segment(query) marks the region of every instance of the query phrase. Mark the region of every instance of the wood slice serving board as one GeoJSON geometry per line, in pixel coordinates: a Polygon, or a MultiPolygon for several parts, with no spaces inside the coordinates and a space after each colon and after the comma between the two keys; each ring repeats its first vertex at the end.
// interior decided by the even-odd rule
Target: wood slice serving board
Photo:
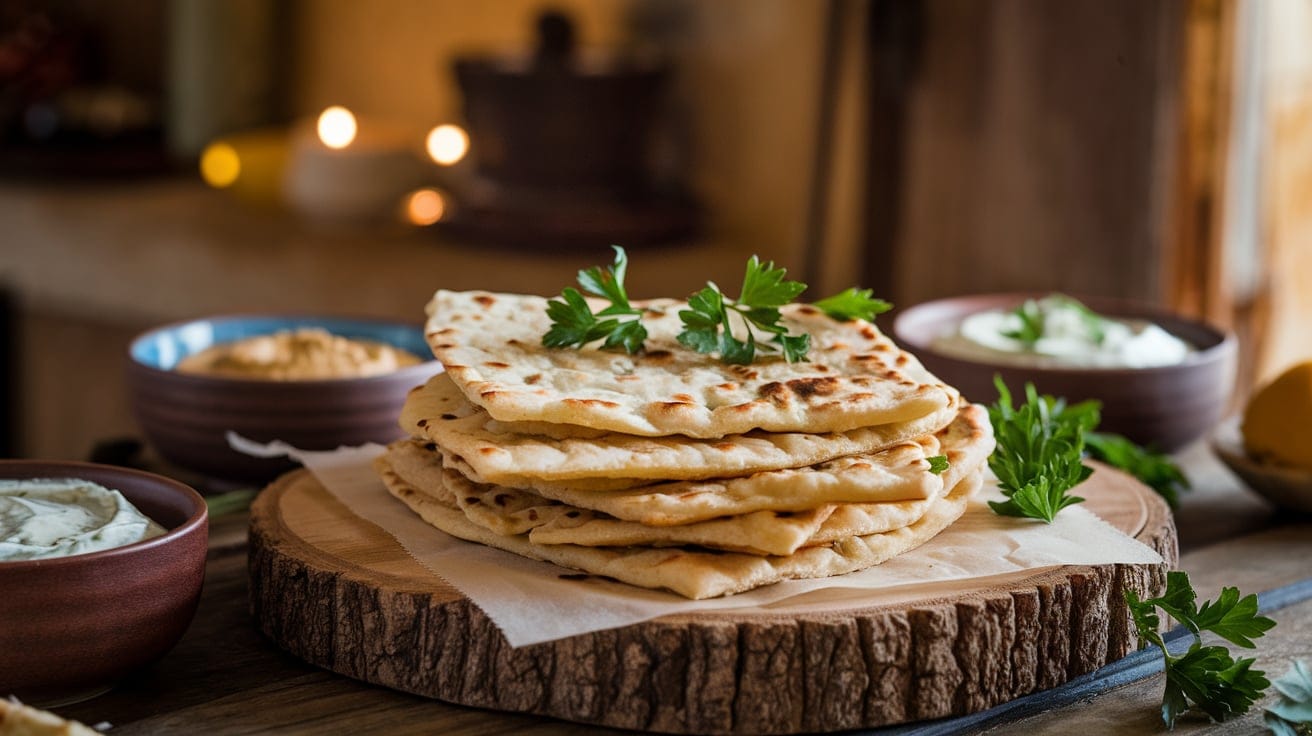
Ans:
{"type": "MultiPolygon", "coordinates": [[[[249,562],[253,615],[263,632],[288,650],[314,664],[354,678],[450,702],[624,728],[676,733],[805,733],[869,727],[974,712],[1087,673],[1136,649],[1139,643],[1122,599],[1125,588],[1152,595],[1163,589],[1166,566],[1120,565],[1063,568],[967,585],[956,595],[883,606],[782,614],[726,612],[686,614],[513,650],[481,610],[418,564],[389,534],[351,514],[306,471],[295,471],[266,488],[252,507],[249,562]]],[[[1102,466],[1080,490],[1091,510],[1159,552],[1172,567],[1177,559],[1176,535],[1168,508],[1155,493],[1130,477],[1102,466]]]]}

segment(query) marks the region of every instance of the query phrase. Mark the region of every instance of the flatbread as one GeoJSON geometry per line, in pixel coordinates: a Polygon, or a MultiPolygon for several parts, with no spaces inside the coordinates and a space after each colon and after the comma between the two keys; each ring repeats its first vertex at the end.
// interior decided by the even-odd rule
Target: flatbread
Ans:
{"type": "Polygon", "coordinates": [[[691,599],[705,599],[739,592],[789,579],[829,577],[867,568],[922,545],[960,517],[982,481],[979,475],[969,476],[914,524],[892,532],[847,538],[829,545],[809,547],[787,556],[762,556],[675,547],[588,547],[568,544],[550,545],[533,543],[526,535],[501,535],[474,524],[461,511],[412,486],[383,465],[382,475],[388,490],[430,524],[453,536],[541,560],[643,587],[669,590],[691,599]]]}
{"type": "Polygon", "coordinates": [[[426,334],[431,348],[461,391],[499,422],[531,421],[580,426],[643,436],[683,435],[701,438],[718,438],[755,431],[824,433],[916,420],[954,404],[958,394],[924,369],[913,355],[901,350],[871,324],[862,320],[836,321],[808,304],[782,307],[783,323],[793,332],[810,334],[812,346],[808,361],[790,364],[778,357],[767,357],[749,365],[730,365],[677,344],[676,335],[683,330],[677,313],[687,303],[665,299],[633,303],[644,310],[643,323],[649,334],[644,351],[633,356],[599,349],[547,349],[540,342],[550,326],[545,297],[439,290],[430,303],[426,334]]]}
{"type": "MultiPolygon", "coordinates": [[[[894,501],[932,498],[942,494],[942,479],[930,472],[926,457],[938,453],[937,439],[921,438],[931,449],[918,442],[908,442],[868,456],[849,456],[806,468],[761,472],[750,476],[701,481],[684,481],[654,484],[616,491],[586,491],[558,488],[536,491],[535,495],[582,509],[591,509],[620,519],[650,526],[673,526],[762,511],[791,512],[809,511],[827,503],[894,501]]],[[[412,446],[394,445],[392,454],[403,476],[425,490],[444,485],[458,498],[480,496],[479,486],[458,471],[459,463],[446,468],[439,453],[420,453],[412,446]]],[[[507,492],[509,488],[483,485],[495,492],[507,492]]]]}
{"type": "Polygon", "coordinates": [[[575,490],[614,490],[647,484],[655,480],[696,480],[812,465],[846,455],[867,454],[943,429],[957,416],[956,404],[914,420],[825,434],[753,432],[716,439],[677,437],[643,437],[555,424],[555,436],[544,436],[542,423],[503,423],[492,419],[485,410],[469,402],[447,374],[439,374],[407,396],[399,425],[412,436],[426,438],[464,461],[462,471],[475,482],[534,489],[570,487],[575,490]]]}

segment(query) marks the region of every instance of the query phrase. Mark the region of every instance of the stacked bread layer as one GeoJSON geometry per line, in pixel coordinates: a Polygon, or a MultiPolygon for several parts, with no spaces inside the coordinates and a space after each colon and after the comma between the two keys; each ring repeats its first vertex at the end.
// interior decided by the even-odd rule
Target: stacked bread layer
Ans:
{"type": "Polygon", "coordinates": [[[693,599],[724,595],[788,579],[836,575],[868,567],[925,542],[959,517],[976,488],[993,442],[986,414],[940,383],[866,321],[835,321],[804,305],[784,308],[785,323],[812,336],[811,361],[791,364],[775,358],[749,366],[729,366],[677,345],[679,302],[647,302],[648,349],[633,356],[597,350],[549,350],[539,344],[549,324],[541,298],[493,294],[439,292],[430,308],[429,340],[447,371],[411,393],[400,422],[413,438],[394,444],[377,464],[390,491],[431,524],[455,536],[640,586],[670,590],[693,599]],[[933,468],[928,458],[946,456],[947,470],[933,468]]]}

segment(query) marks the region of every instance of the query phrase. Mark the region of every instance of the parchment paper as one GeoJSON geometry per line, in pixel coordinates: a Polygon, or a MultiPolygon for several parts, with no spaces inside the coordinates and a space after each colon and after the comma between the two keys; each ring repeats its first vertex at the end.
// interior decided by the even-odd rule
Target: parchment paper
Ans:
{"type": "Polygon", "coordinates": [[[352,512],[390,533],[419,563],[472,600],[499,627],[512,647],[518,647],[641,622],[670,614],[722,610],[779,612],[877,605],[959,592],[1058,566],[1122,563],[1154,564],[1163,560],[1155,551],[1124,534],[1079,505],[1065,508],[1052,524],[997,516],[987,506],[985,501],[1003,499],[994,482],[987,482],[961,519],[922,547],[867,570],[830,578],[786,582],[719,599],[692,602],[674,594],[595,579],[561,580],[565,569],[452,537],[429,525],[388,493],[369,463],[386,449],[374,444],[325,452],[302,451],[280,442],[259,444],[229,433],[233,449],[262,457],[288,456],[302,463],[352,512]]]}

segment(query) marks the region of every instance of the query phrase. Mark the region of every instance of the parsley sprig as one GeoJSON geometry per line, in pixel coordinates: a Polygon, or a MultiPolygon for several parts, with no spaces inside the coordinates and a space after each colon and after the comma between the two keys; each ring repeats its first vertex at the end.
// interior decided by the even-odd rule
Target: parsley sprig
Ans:
{"type": "Polygon", "coordinates": [[[1276,625],[1272,619],[1258,615],[1257,595],[1241,596],[1237,588],[1225,587],[1216,601],[1206,601],[1200,606],[1196,606],[1196,596],[1186,572],[1168,572],[1165,593],[1159,597],[1141,601],[1133,590],[1125,590],[1125,598],[1140,638],[1162,649],[1166,682],[1161,715],[1168,728],[1173,728],[1177,717],[1193,705],[1219,723],[1245,713],[1270,684],[1262,671],[1253,669],[1254,658],[1234,659],[1226,647],[1218,645],[1203,646],[1201,632],[1210,632],[1238,646],[1253,649],[1254,640],[1276,625]],[[1159,631],[1158,608],[1181,623],[1193,636],[1193,642],[1183,654],[1171,655],[1159,631]]]}
{"type": "Polygon", "coordinates": [[[1024,302],[1012,312],[1019,320],[1019,328],[1004,332],[1002,336],[1017,340],[1027,349],[1033,349],[1044,333],[1044,317],[1037,302],[1031,299],[1024,302]]]}
{"type": "Polygon", "coordinates": [[[1120,435],[1101,432],[1091,432],[1085,435],[1086,446],[1091,457],[1128,472],[1152,488],[1167,501],[1172,510],[1178,507],[1180,491],[1189,489],[1191,484],[1178,465],[1168,456],[1140,446],[1120,435]]]}
{"type": "Polygon", "coordinates": [[[807,288],[806,284],[785,279],[787,269],[775,268],[773,261],[762,263],[754,254],[748,261],[739,297],[735,299],[726,296],[713,281],[688,299],[688,309],[678,312],[684,329],[676,338],[682,345],[703,354],[719,353],[723,362],[733,364],[751,364],[758,350],[784,356],[789,363],[804,360],[810,348],[810,335],[790,335],[787,327],[781,321],[780,307],[790,302],[807,288]],[[734,334],[735,321],[746,339],[741,339],[734,334]],[[765,338],[765,342],[758,340],[758,334],[765,338]]]}
{"type": "Polygon", "coordinates": [[[579,271],[576,279],[586,293],[609,300],[611,305],[594,313],[581,293],[570,286],[562,290],[561,300],[548,301],[547,313],[553,325],[542,339],[545,347],[580,347],[601,340],[605,349],[622,349],[631,355],[640,351],[647,336],[647,331],[640,321],[642,310],[633,307],[629,302],[624,283],[627,266],[627,254],[621,246],[612,246],[616,254],[614,264],[603,269],[597,266],[579,271]]]}
{"type": "Polygon", "coordinates": [[[882,299],[873,298],[873,290],[850,287],[842,292],[815,302],[813,306],[817,307],[832,318],[842,321],[857,319],[873,321],[876,316],[892,309],[892,304],[882,299]]]}
{"type": "MultiPolygon", "coordinates": [[[[807,288],[807,284],[786,279],[786,270],[753,255],[748,262],[738,298],[729,298],[713,281],[688,299],[688,308],[678,313],[684,329],[676,336],[679,343],[702,354],[718,354],[724,363],[749,364],[760,354],[782,355],[789,363],[805,360],[810,347],[810,335],[792,333],[782,321],[781,307],[791,302],[807,288]]],[[[641,322],[643,310],[631,306],[624,285],[627,263],[627,253],[619,246],[612,246],[616,254],[614,265],[605,268],[595,267],[578,271],[578,283],[585,293],[608,300],[611,305],[594,313],[580,290],[567,286],[559,299],[548,301],[547,312],[552,324],[542,341],[544,346],[556,348],[581,348],[601,340],[603,349],[621,349],[631,354],[641,351],[649,334],[641,322]]],[[[893,306],[886,301],[874,298],[870,289],[850,288],[814,304],[831,318],[842,321],[857,319],[871,320],[893,306]]]]}
{"type": "Polygon", "coordinates": [[[1276,702],[1266,708],[1264,716],[1265,724],[1277,736],[1306,736],[1312,733],[1312,669],[1300,661],[1296,661],[1287,673],[1272,683],[1280,695],[1276,702]]]}
{"type": "Polygon", "coordinates": [[[930,466],[929,472],[936,475],[940,475],[950,467],[949,461],[946,455],[937,455],[926,458],[930,466]]]}
{"type": "Polygon", "coordinates": [[[1084,499],[1066,492],[1088,478],[1093,469],[1082,464],[1085,434],[1100,421],[1097,402],[1083,402],[1069,407],[1063,399],[1039,395],[1033,384],[1025,384],[1026,403],[1014,408],[1010,391],[1000,377],[994,377],[1000,399],[988,408],[996,439],[996,449],[989,459],[990,468],[998,478],[1000,489],[1008,499],[1002,502],[989,501],[989,506],[999,515],[1038,519],[1050,523],[1061,510],[1084,499]]]}

